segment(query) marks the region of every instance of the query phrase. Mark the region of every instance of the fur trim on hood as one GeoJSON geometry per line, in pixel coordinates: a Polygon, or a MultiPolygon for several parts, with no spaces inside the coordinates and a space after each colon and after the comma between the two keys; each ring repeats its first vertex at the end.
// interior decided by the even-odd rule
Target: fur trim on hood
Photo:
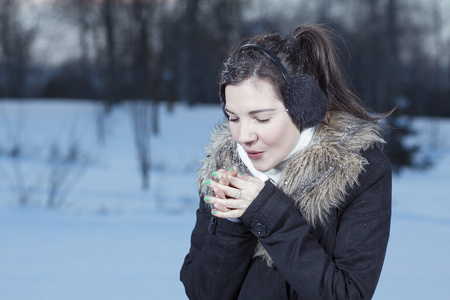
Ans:
{"type": "MultiPolygon", "coordinates": [[[[343,201],[348,190],[358,184],[358,175],[363,171],[367,161],[361,156],[360,152],[373,147],[377,144],[385,144],[384,140],[380,136],[380,128],[376,123],[360,119],[343,112],[328,112],[322,124],[318,125],[314,136],[310,144],[290,158],[282,172],[281,178],[278,184],[278,188],[291,198],[302,214],[312,226],[325,226],[331,211],[339,206],[343,201]]],[[[251,174],[240,158],[236,148],[236,143],[233,139],[229,129],[228,122],[224,122],[216,128],[211,138],[212,142],[206,149],[207,156],[202,162],[202,167],[199,173],[198,182],[200,197],[213,193],[205,183],[206,179],[211,178],[211,173],[220,169],[229,169],[234,165],[244,173],[251,174]]],[[[267,261],[272,266],[272,260],[259,241],[256,249],[255,256],[263,256],[267,261]]]]}

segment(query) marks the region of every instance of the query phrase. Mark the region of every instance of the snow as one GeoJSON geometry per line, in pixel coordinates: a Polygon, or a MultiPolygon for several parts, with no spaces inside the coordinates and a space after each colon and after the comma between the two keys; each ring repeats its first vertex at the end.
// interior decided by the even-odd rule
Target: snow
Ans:
{"type": "MultiPolygon", "coordinates": [[[[218,106],[188,106],[178,103],[171,113],[164,104],[160,106],[160,134],[151,138],[151,160],[153,165],[149,191],[142,190],[134,143],[129,103],[120,105],[104,118],[104,143],[98,140],[99,117],[103,110],[96,104],[85,101],[70,102],[35,100],[22,102],[0,101],[0,246],[0,299],[10,300],[35,299],[186,299],[183,286],[179,280],[179,270],[189,247],[190,234],[195,222],[195,213],[197,202],[195,175],[211,130],[224,117],[218,106]],[[56,145],[62,154],[75,143],[88,162],[86,166],[74,164],[69,171],[74,174],[55,207],[49,209],[46,205],[50,188],[48,180],[52,165],[48,163],[50,145],[56,145]],[[12,145],[19,145],[22,151],[19,159],[10,159],[12,145]],[[26,195],[27,205],[17,205],[19,194],[26,195]]],[[[384,267],[374,299],[450,299],[450,255],[450,204],[448,200],[450,177],[450,143],[449,139],[450,119],[417,118],[412,122],[419,133],[413,140],[420,141],[425,153],[431,153],[435,163],[431,169],[424,171],[407,170],[393,177],[393,211],[391,235],[384,267]]]]}

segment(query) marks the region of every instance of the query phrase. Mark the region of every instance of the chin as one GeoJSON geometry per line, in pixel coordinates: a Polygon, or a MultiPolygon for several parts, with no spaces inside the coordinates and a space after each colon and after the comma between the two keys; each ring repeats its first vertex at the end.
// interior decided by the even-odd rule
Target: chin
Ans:
{"type": "Polygon", "coordinates": [[[271,169],[271,167],[264,166],[260,166],[253,164],[254,168],[258,171],[261,172],[265,172],[271,169]]]}

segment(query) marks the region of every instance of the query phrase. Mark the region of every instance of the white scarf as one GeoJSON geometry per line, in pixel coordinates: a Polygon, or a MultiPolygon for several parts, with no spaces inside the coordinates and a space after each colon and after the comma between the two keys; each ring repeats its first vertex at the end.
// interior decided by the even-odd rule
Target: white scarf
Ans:
{"type": "MultiPolygon", "coordinates": [[[[273,168],[265,172],[261,172],[255,169],[252,163],[244,149],[238,142],[237,145],[237,150],[240,157],[243,162],[250,171],[252,175],[260,179],[264,182],[269,179],[276,185],[277,185],[282,173],[284,167],[289,158],[302,149],[309,145],[314,135],[315,127],[311,127],[313,128],[308,128],[301,131],[299,139],[296,146],[294,148],[286,157],[282,162],[273,168]]],[[[236,218],[228,218],[228,220],[238,223],[241,222],[236,218]]]]}
{"type": "Polygon", "coordinates": [[[296,153],[309,145],[314,135],[315,127],[304,129],[300,132],[300,136],[297,144],[294,148],[280,164],[269,170],[264,172],[261,172],[255,169],[252,163],[244,149],[240,144],[237,144],[237,150],[240,157],[243,162],[250,171],[252,175],[259,178],[264,182],[269,179],[277,185],[281,175],[284,167],[289,158],[290,158],[296,153]]]}

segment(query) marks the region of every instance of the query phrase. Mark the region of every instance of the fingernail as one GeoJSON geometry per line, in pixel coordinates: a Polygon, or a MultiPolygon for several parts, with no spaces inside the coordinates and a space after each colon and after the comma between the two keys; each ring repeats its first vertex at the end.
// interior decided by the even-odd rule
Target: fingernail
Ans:
{"type": "Polygon", "coordinates": [[[233,168],[232,166],[231,171],[234,172],[234,167],[233,168]]]}
{"type": "Polygon", "coordinates": [[[214,177],[216,177],[217,176],[217,172],[213,172],[212,175],[214,177]]]}
{"type": "Polygon", "coordinates": [[[242,172],[239,171],[239,174],[242,176],[243,175],[242,172]]]}
{"type": "Polygon", "coordinates": [[[213,209],[212,214],[214,214],[215,216],[216,212],[215,209],[214,211],[213,209]]]}
{"type": "Polygon", "coordinates": [[[205,198],[205,201],[210,201],[210,198],[207,196],[205,196],[204,200],[205,198]]]}
{"type": "Polygon", "coordinates": [[[206,183],[206,185],[210,185],[211,184],[210,180],[207,180],[206,183]]]}

